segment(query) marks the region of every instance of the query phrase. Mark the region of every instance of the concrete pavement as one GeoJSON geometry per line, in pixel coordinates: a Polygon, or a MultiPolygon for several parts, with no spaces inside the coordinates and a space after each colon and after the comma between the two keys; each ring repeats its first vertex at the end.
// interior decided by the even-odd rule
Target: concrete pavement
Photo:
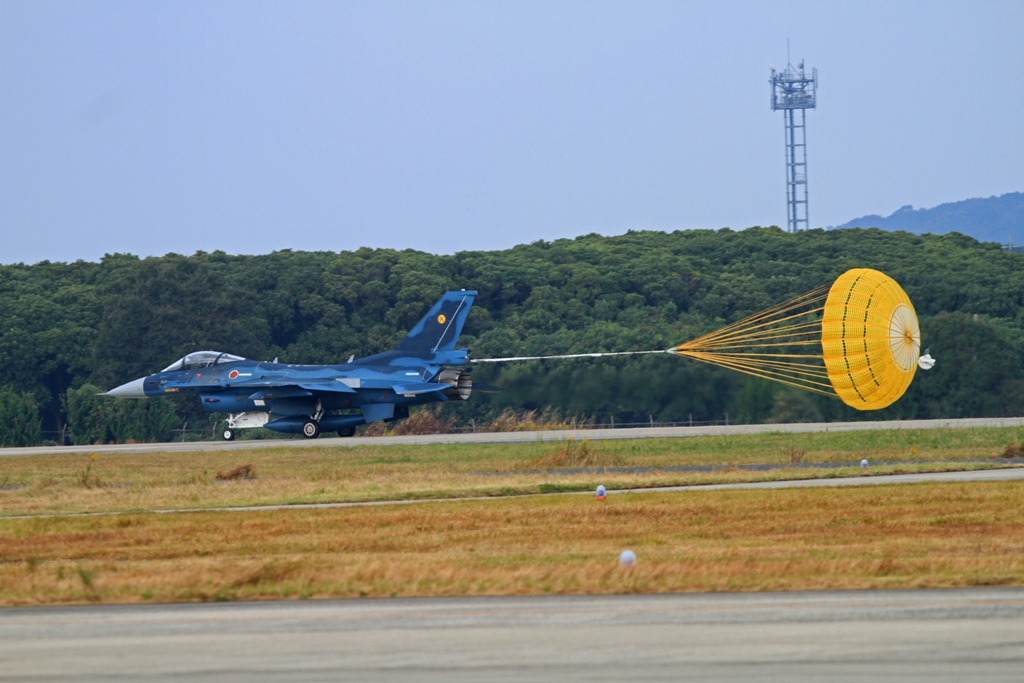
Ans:
{"type": "Polygon", "coordinates": [[[966,589],[720,594],[453,598],[30,608],[0,609],[0,680],[5,681],[338,681],[669,681],[928,681],[1020,681],[1024,670],[1024,588],[978,588],[966,589]]]}

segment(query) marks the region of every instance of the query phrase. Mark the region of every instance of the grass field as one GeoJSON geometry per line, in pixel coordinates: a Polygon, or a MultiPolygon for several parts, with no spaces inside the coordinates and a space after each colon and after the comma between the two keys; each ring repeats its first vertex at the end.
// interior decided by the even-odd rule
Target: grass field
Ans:
{"type": "Polygon", "coordinates": [[[832,434],[780,434],[572,443],[548,443],[276,449],[245,451],[201,451],[189,453],[0,457],[0,516],[275,504],[489,496],[590,489],[600,483],[617,488],[832,476],[862,476],[857,464],[863,457],[872,462],[927,461],[924,465],[873,466],[870,473],[972,468],[982,466],[950,463],[955,460],[997,458],[1009,443],[1024,440],[1024,428],[855,432],[832,434]],[[730,468],[737,465],[767,463],[785,464],[794,461],[848,463],[850,467],[836,470],[787,469],[759,473],[730,468]],[[722,467],[714,472],[609,472],[600,468],[696,466],[722,467]],[[252,465],[252,478],[222,481],[216,478],[242,465],[252,465]],[[582,473],[568,474],[545,470],[583,468],[582,473]]]}
{"type": "Polygon", "coordinates": [[[82,602],[126,602],[379,596],[718,591],[997,585],[1024,583],[1024,486],[1020,481],[967,484],[925,484],[858,488],[707,491],[616,495],[601,503],[589,496],[551,496],[358,508],[241,513],[225,512],[6,520],[0,521],[0,605],[82,602]],[[631,569],[619,568],[616,557],[623,548],[632,548],[640,559],[631,569]]]}
{"type": "Polygon", "coordinates": [[[0,605],[64,603],[415,595],[650,592],[1024,584],[1024,482],[908,485],[862,488],[618,494],[601,503],[588,496],[508,497],[513,494],[593,489],[600,482],[611,488],[826,476],[866,476],[856,465],[861,458],[897,463],[868,472],[937,470],[1004,465],[998,457],[1009,443],[1024,440],[1024,428],[717,437],[580,443],[290,449],[195,453],[9,457],[0,459],[0,605]],[[478,497],[494,499],[323,510],[149,514],[151,510],[289,503],[478,497]],[[763,472],[736,469],[737,464],[847,462],[838,470],[785,469],[763,472]],[[607,472],[606,467],[665,467],[715,465],[715,472],[607,472]],[[641,558],[629,571],[617,567],[618,553],[628,546],[641,558]],[[217,479],[243,465],[250,465],[249,478],[217,479]],[[66,517],[79,512],[119,512],[111,516],[66,517]],[[953,462],[966,459],[992,459],[979,465],[953,462]],[[544,470],[582,467],[576,474],[544,470]]]}

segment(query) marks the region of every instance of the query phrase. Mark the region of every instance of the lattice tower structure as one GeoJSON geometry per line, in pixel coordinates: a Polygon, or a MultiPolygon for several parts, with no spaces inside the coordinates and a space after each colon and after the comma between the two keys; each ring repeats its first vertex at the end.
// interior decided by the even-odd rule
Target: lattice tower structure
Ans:
{"type": "Polygon", "coordinates": [[[802,60],[796,68],[790,63],[782,72],[771,67],[771,106],[773,111],[781,110],[784,114],[784,127],[786,147],[787,191],[787,207],[788,231],[793,232],[809,228],[806,133],[806,109],[816,109],[816,93],[818,80],[816,67],[807,75],[802,60]]]}

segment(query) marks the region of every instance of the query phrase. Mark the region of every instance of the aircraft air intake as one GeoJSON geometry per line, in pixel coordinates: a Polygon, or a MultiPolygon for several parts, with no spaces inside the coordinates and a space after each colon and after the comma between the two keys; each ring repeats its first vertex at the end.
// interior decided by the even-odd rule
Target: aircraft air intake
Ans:
{"type": "Polygon", "coordinates": [[[436,380],[438,383],[451,385],[440,392],[450,400],[460,400],[464,401],[469,399],[472,392],[473,384],[470,372],[464,370],[447,368],[441,371],[436,380]]]}

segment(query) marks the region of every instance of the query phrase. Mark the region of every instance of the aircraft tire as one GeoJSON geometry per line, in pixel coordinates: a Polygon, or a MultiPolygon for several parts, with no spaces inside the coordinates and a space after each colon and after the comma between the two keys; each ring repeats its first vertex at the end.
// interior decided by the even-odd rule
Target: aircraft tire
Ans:
{"type": "Polygon", "coordinates": [[[235,436],[235,430],[228,428],[223,431],[222,436],[225,441],[230,441],[234,440],[235,436]]]}
{"type": "Polygon", "coordinates": [[[320,434],[320,427],[319,422],[313,419],[309,419],[303,423],[301,432],[304,437],[308,439],[312,439],[317,438],[320,434]]]}
{"type": "Polygon", "coordinates": [[[350,437],[354,436],[355,432],[355,426],[347,426],[336,431],[340,437],[350,437]]]}

